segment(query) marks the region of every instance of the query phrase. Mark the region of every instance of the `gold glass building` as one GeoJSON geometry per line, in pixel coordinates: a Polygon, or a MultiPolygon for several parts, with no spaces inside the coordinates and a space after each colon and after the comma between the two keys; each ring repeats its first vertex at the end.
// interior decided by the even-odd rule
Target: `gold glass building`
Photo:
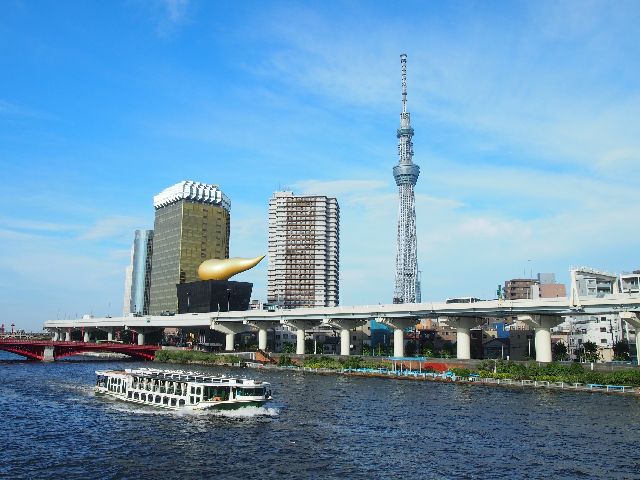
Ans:
{"type": "Polygon", "coordinates": [[[164,190],[154,198],[155,218],[150,297],[150,314],[155,315],[167,312],[177,312],[177,295],[176,284],[198,281],[197,269],[204,260],[215,258],[221,259],[229,257],[230,213],[230,202],[217,186],[189,181],[184,181],[164,190]]]}

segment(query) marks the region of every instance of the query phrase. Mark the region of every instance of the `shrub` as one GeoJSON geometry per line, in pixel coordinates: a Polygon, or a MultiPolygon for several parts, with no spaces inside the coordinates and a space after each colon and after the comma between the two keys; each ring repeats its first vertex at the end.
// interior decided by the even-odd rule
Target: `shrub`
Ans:
{"type": "Polygon", "coordinates": [[[293,365],[292,358],[286,355],[281,355],[278,360],[278,365],[281,366],[289,366],[293,365]]]}

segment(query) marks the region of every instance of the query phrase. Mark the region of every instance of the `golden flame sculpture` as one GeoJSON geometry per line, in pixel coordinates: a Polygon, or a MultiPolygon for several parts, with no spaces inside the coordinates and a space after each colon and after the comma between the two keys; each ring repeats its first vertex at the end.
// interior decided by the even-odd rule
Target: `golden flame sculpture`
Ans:
{"type": "Polygon", "coordinates": [[[245,258],[214,259],[210,259],[203,262],[198,268],[198,277],[202,280],[227,280],[231,277],[236,274],[250,269],[257,265],[265,256],[265,255],[249,259],[245,258]]]}

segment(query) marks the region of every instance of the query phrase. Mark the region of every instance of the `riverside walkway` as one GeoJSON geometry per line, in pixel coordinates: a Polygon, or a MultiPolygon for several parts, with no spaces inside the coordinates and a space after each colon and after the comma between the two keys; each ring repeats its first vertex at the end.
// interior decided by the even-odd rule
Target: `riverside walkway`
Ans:
{"type": "Polygon", "coordinates": [[[361,368],[337,370],[325,368],[317,368],[293,366],[282,367],[273,365],[266,365],[258,368],[280,369],[322,374],[340,374],[350,376],[385,378],[391,378],[418,381],[428,381],[446,383],[465,384],[477,386],[487,386],[542,389],[614,394],[640,396],[640,387],[623,385],[613,385],[586,383],[553,382],[527,379],[520,380],[505,378],[482,377],[477,375],[459,376],[450,371],[440,372],[427,372],[404,369],[397,369],[393,370],[381,368],[361,368]]]}

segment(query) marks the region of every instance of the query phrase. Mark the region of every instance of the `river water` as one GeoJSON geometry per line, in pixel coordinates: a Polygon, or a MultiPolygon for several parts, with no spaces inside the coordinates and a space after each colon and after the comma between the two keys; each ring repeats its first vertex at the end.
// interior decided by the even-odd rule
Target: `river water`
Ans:
{"type": "Polygon", "coordinates": [[[199,371],[246,376],[271,382],[275,400],[268,408],[251,408],[227,413],[191,414],[153,409],[93,396],[94,370],[142,366],[134,362],[68,360],[48,364],[2,359],[17,358],[0,353],[0,478],[124,479],[300,478],[383,479],[527,478],[570,479],[640,478],[640,462],[637,447],[640,442],[640,398],[527,389],[511,389],[387,379],[363,378],[284,371],[200,367],[199,371]]]}

